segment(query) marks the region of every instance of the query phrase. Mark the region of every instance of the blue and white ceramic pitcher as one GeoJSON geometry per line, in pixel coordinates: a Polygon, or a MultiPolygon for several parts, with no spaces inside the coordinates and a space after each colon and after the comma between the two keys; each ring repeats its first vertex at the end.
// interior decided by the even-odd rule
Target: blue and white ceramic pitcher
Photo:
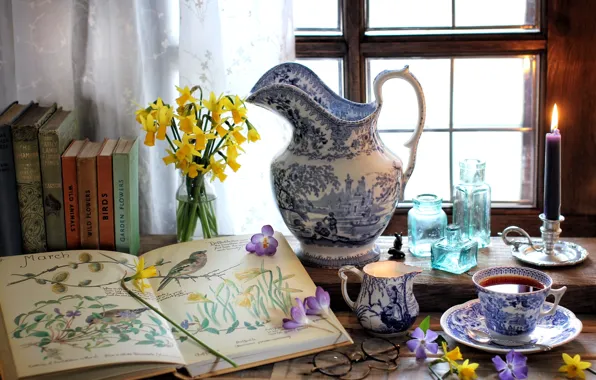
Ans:
{"type": "Polygon", "coordinates": [[[339,269],[338,274],[341,280],[342,295],[348,305],[356,314],[361,325],[370,333],[374,335],[389,337],[402,335],[413,325],[419,313],[419,306],[413,294],[413,280],[415,276],[422,272],[422,269],[392,261],[386,261],[368,264],[361,271],[353,266],[345,266],[339,269]],[[347,292],[347,277],[345,272],[351,272],[357,275],[362,281],[361,289],[358,297],[355,302],[351,300],[347,292]]]}
{"type": "Polygon", "coordinates": [[[381,72],[374,81],[375,101],[365,104],[351,102],[335,94],[310,69],[295,63],[285,63],[272,68],[257,82],[247,100],[277,113],[287,119],[294,127],[293,136],[289,146],[272,163],[273,188],[277,204],[285,223],[301,243],[299,255],[305,263],[316,266],[336,268],[349,264],[361,266],[377,260],[380,252],[374,241],[388,225],[398,200],[403,198],[403,191],[414,169],[417,145],[424,125],[425,105],[423,93],[419,83],[406,66],[403,70],[381,72]],[[376,125],[383,103],[381,89],[384,82],[392,78],[400,78],[413,85],[418,101],[419,122],[405,146],[411,149],[408,165],[404,170],[402,160],[388,150],[380,140],[376,125]]]}

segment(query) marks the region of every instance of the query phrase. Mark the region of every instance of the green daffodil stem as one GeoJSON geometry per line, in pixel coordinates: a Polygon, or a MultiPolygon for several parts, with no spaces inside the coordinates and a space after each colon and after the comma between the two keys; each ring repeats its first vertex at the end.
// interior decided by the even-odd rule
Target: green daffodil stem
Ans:
{"type": "Polygon", "coordinates": [[[167,316],[147,302],[138,296],[127,287],[125,282],[125,278],[122,278],[121,283],[122,288],[126,290],[128,294],[147,307],[159,315],[163,318],[179,331],[186,335],[209,352],[215,356],[224,360],[234,367],[237,367],[237,364],[228,357],[213,349],[198,339],[193,335],[179,325],[173,321],[167,316]]]}
{"type": "Polygon", "coordinates": [[[596,375],[596,371],[594,369],[590,368],[586,368],[586,370],[594,375],[596,375]]]}

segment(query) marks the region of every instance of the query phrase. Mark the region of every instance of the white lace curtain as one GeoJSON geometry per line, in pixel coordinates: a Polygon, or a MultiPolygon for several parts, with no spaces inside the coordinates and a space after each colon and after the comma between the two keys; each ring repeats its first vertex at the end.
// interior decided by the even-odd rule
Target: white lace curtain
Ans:
{"type": "MultiPolygon", "coordinates": [[[[290,0],[7,0],[0,0],[0,108],[15,100],[22,102],[33,100],[45,105],[55,102],[66,109],[76,109],[84,136],[99,141],[105,137],[140,136],[140,130],[134,119],[135,103],[145,104],[160,96],[171,103],[177,95],[173,84],[190,85],[199,84],[208,91],[237,93],[243,97],[267,69],[281,62],[294,59],[294,44],[290,0]]],[[[281,229],[283,224],[273,202],[269,179],[269,163],[272,157],[288,143],[289,127],[268,112],[251,106],[248,116],[258,129],[263,140],[247,147],[246,152],[239,160],[242,168],[229,176],[224,185],[216,184],[218,218],[222,234],[237,234],[258,231],[263,223],[269,223],[281,229]]],[[[172,167],[164,167],[162,160],[165,144],[150,148],[140,145],[140,209],[141,233],[175,233],[175,193],[179,181],[172,167]]]]}

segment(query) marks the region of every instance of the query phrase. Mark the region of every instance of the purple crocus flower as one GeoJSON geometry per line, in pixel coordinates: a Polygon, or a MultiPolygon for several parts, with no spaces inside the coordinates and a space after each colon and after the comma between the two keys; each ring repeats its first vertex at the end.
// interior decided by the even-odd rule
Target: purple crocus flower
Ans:
{"type": "Polygon", "coordinates": [[[275,254],[278,246],[278,241],[273,237],[274,231],[271,225],[264,225],[261,230],[262,233],[253,235],[250,242],[246,245],[246,250],[251,253],[254,253],[260,256],[266,255],[271,256],[275,254]]]}
{"type": "Polygon", "coordinates": [[[308,318],[304,307],[303,302],[301,302],[299,298],[296,298],[297,305],[292,307],[290,311],[290,316],[291,314],[292,319],[284,318],[283,321],[283,328],[288,329],[295,329],[301,326],[303,326],[309,323],[309,319],[308,318]]]}
{"type": "Polygon", "coordinates": [[[62,314],[59,308],[54,308],[54,312],[58,315],[62,315],[62,314]]]}
{"type": "Polygon", "coordinates": [[[189,321],[187,320],[185,320],[181,322],[180,325],[183,329],[187,330],[189,327],[189,321]]]}
{"type": "Polygon", "coordinates": [[[307,309],[306,310],[306,315],[320,315],[325,316],[329,314],[330,308],[330,298],[329,293],[325,291],[321,286],[316,288],[315,296],[307,297],[304,301],[304,305],[307,309]]]}
{"type": "Polygon", "coordinates": [[[415,353],[417,359],[423,359],[427,358],[426,351],[427,350],[435,355],[438,351],[438,344],[433,342],[437,339],[438,335],[437,333],[429,329],[427,330],[426,335],[419,326],[412,333],[411,335],[413,339],[409,340],[406,344],[410,351],[415,353]]]}
{"type": "Polygon", "coordinates": [[[520,353],[519,353],[512,350],[507,353],[506,358],[506,362],[502,360],[500,356],[495,356],[492,360],[496,369],[499,373],[499,380],[507,380],[528,379],[528,368],[526,364],[527,358],[520,353]]]}
{"type": "Polygon", "coordinates": [[[75,311],[68,311],[66,312],[66,316],[67,318],[71,318],[81,316],[81,312],[77,310],[75,311]]]}

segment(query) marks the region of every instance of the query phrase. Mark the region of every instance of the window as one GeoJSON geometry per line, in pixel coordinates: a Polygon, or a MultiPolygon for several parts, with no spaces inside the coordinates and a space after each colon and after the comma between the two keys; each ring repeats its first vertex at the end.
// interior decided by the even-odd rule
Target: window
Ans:
{"type": "MultiPolygon", "coordinates": [[[[487,181],[492,187],[493,206],[505,208],[534,208],[538,202],[538,155],[537,142],[541,93],[541,80],[546,43],[543,31],[542,1],[536,0],[309,0],[294,1],[297,61],[310,67],[334,90],[353,101],[364,102],[372,101],[372,83],[379,72],[386,69],[399,69],[407,65],[423,86],[427,105],[427,118],[418,149],[416,168],[405,192],[406,202],[422,192],[436,193],[448,204],[453,196],[453,185],[459,181],[459,161],[465,158],[481,158],[487,161],[487,181]]],[[[405,160],[409,157],[403,145],[417,124],[417,104],[413,89],[406,82],[394,80],[385,83],[383,90],[385,105],[378,122],[379,135],[387,146],[405,160]]]]}

